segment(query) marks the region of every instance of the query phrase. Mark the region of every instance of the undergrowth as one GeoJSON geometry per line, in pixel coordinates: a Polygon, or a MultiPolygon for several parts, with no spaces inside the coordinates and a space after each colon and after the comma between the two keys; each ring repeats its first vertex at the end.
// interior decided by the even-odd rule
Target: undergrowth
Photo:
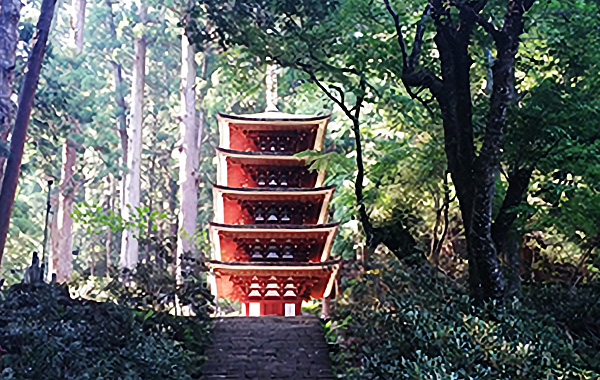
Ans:
{"type": "MultiPolygon", "coordinates": [[[[200,378],[202,365],[205,360],[204,351],[209,343],[210,324],[207,312],[207,302],[200,295],[204,290],[183,292],[194,300],[195,317],[177,317],[158,308],[156,298],[150,296],[149,289],[157,296],[162,295],[166,289],[161,287],[135,288],[134,302],[99,302],[91,300],[71,298],[68,287],[62,285],[38,283],[14,285],[0,294],[0,379],[95,379],[147,380],[184,379],[200,378]]],[[[142,267],[141,274],[146,272],[142,267]]],[[[125,297],[122,291],[119,296],[125,297]]]]}
{"type": "Polygon", "coordinates": [[[342,283],[342,293],[336,305],[328,331],[328,338],[334,346],[333,360],[338,376],[347,380],[360,379],[519,379],[527,380],[550,379],[600,379],[599,333],[600,329],[600,287],[591,285],[573,290],[561,285],[525,285],[522,299],[514,299],[505,303],[474,306],[464,289],[436,271],[419,259],[408,260],[409,264],[383,258],[375,258],[368,267],[346,270],[350,274],[342,283]]]}

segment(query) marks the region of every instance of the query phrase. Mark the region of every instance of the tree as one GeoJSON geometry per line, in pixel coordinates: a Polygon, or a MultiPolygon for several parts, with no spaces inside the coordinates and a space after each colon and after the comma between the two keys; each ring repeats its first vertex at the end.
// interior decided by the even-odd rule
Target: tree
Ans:
{"type": "MultiPolygon", "coordinates": [[[[72,140],[76,148],[76,165],[72,167],[75,183],[82,184],[74,190],[70,185],[64,188],[74,195],[72,245],[67,258],[72,259],[74,275],[80,276],[109,274],[117,266],[123,226],[139,227],[139,261],[156,261],[158,265],[174,264],[178,226],[179,198],[177,194],[179,140],[177,134],[179,127],[180,88],[181,42],[180,10],[167,8],[161,3],[148,3],[148,21],[145,30],[147,45],[143,135],[140,164],[140,204],[129,221],[122,220],[119,185],[127,170],[122,162],[123,150],[119,142],[128,114],[126,103],[131,84],[134,53],[132,41],[142,30],[136,20],[136,7],[118,7],[114,1],[112,14],[105,2],[87,3],[85,26],[85,54],[74,57],[72,23],[66,11],[74,2],[67,2],[53,26],[32,113],[21,168],[21,177],[9,231],[2,277],[11,283],[21,281],[23,268],[31,261],[31,250],[41,251],[47,180],[61,178],[65,140],[72,140]],[[115,83],[115,64],[120,69],[120,83],[115,83]],[[74,120],[79,122],[81,133],[73,133],[74,120]],[[112,15],[114,30],[107,20],[112,15]]],[[[232,63],[209,53],[196,55],[198,66],[195,82],[197,125],[205,125],[208,131],[197,141],[206,147],[201,158],[201,168],[196,171],[199,201],[194,207],[201,225],[211,218],[211,201],[210,183],[214,182],[213,149],[216,124],[213,115],[223,104],[246,107],[256,98],[260,77],[247,76],[248,69],[214,73],[215,68],[232,68],[232,63]],[[235,83],[231,86],[211,87],[212,78],[222,78],[220,82],[235,83]]],[[[35,21],[29,11],[22,18],[19,28],[21,40],[18,45],[14,84],[18,90],[23,77],[35,21]]],[[[58,192],[55,187],[52,196],[51,225],[58,225],[58,192]]],[[[59,252],[58,244],[65,242],[58,236],[58,227],[51,227],[52,252],[59,252]]],[[[198,254],[205,251],[202,234],[196,231],[194,238],[198,254]]],[[[50,271],[56,268],[53,255],[49,262],[50,271]]],[[[246,63],[255,64],[254,58],[246,63]]]]}
{"type": "Polygon", "coordinates": [[[199,143],[202,137],[201,131],[204,125],[198,125],[195,94],[196,88],[196,75],[195,48],[189,41],[184,28],[181,35],[181,115],[179,167],[179,192],[180,196],[179,217],[179,229],[177,241],[177,260],[178,275],[180,275],[181,261],[182,256],[186,253],[194,251],[194,237],[196,229],[198,200],[198,169],[200,148],[199,143]]]}
{"type": "MultiPolygon", "coordinates": [[[[395,107],[407,106],[402,97],[406,94],[430,114],[434,121],[441,120],[446,160],[458,201],[467,242],[471,291],[477,298],[502,298],[505,293],[505,282],[498,253],[511,244],[504,244],[511,234],[500,233],[511,229],[528,188],[530,178],[536,167],[536,159],[527,164],[502,161],[510,157],[502,154],[508,115],[522,104],[528,89],[523,83],[540,80],[535,75],[535,66],[527,66],[523,80],[515,78],[515,69],[522,63],[516,59],[522,33],[536,29],[525,16],[533,12],[538,20],[547,17],[560,21],[565,9],[582,9],[583,4],[550,5],[561,10],[544,13],[541,9],[532,9],[535,1],[413,1],[400,4],[388,1],[293,2],[282,0],[227,2],[203,1],[215,29],[205,28],[195,35],[196,41],[217,40],[224,46],[243,46],[260,57],[271,57],[284,66],[304,72],[342,111],[352,123],[356,140],[357,174],[355,189],[359,216],[369,243],[373,246],[383,242],[401,258],[410,253],[411,239],[405,235],[407,222],[392,226],[374,225],[366,208],[363,190],[365,179],[361,133],[361,122],[368,104],[375,105],[388,113],[395,107]],[[501,163],[514,168],[504,177],[500,176],[501,163]],[[399,83],[406,89],[400,95],[395,83],[399,83]],[[502,192],[495,191],[500,183],[502,192]]],[[[536,152],[541,157],[548,154],[548,149],[542,148],[536,152]]],[[[517,128],[531,128],[520,124],[517,128]]]]}
{"type": "Polygon", "coordinates": [[[0,193],[0,264],[4,251],[15,195],[26,136],[33,103],[48,38],[49,31],[53,17],[56,0],[44,0],[41,6],[39,18],[34,39],[34,45],[28,61],[28,70],[21,90],[12,138],[10,146],[10,151],[0,193]]]}
{"type": "MultiPolygon", "coordinates": [[[[121,211],[123,220],[129,220],[132,216],[134,210],[139,207],[140,203],[141,150],[142,144],[143,108],[144,98],[146,47],[146,38],[143,31],[134,39],[134,55],[131,106],[131,119],[128,133],[127,172],[124,179],[126,184],[121,211]]],[[[128,228],[123,232],[122,239],[120,262],[121,268],[133,269],[137,265],[138,257],[138,232],[133,228],[128,228]]],[[[147,16],[147,5],[137,2],[138,10],[139,24],[143,29],[147,16]]]]}
{"type": "Polygon", "coordinates": [[[11,99],[13,92],[13,73],[15,65],[15,57],[18,39],[18,25],[22,4],[20,0],[3,0],[0,6],[0,111],[0,184],[1,184],[4,172],[5,156],[5,149],[4,144],[6,143],[10,130],[13,111],[13,103],[11,99]]]}
{"type": "MultiPolygon", "coordinates": [[[[49,267],[49,274],[53,268],[56,273],[56,280],[61,283],[69,280],[73,271],[73,220],[72,215],[75,195],[80,185],[74,178],[78,145],[70,134],[77,134],[81,132],[80,121],[70,115],[67,120],[72,124],[63,146],[60,182],[58,188],[58,206],[56,212],[57,219],[56,224],[58,241],[55,245],[57,250],[53,252],[49,263],[56,263],[56,268],[49,267]]],[[[71,22],[72,41],[75,48],[75,56],[81,56],[83,50],[85,23],[86,0],[75,0],[75,14],[71,22]]]]}
{"type": "MultiPolygon", "coordinates": [[[[113,80],[115,91],[115,101],[118,107],[117,126],[121,144],[122,154],[122,162],[124,166],[127,162],[127,154],[128,150],[127,141],[127,117],[126,119],[127,107],[125,101],[122,70],[122,65],[115,59],[111,59],[111,64],[113,68],[113,80]]],[[[107,21],[110,40],[114,43],[118,41],[111,0],[106,0],[105,2],[108,9],[108,12],[106,17],[107,21]]],[[[121,183],[121,204],[125,204],[123,197],[126,191],[126,181],[122,180],[121,183]]],[[[111,45],[110,50],[111,56],[115,54],[115,47],[111,45]]]]}
{"type": "MultiPolygon", "coordinates": [[[[513,0],[506,2],[502,25],[496,26],[481,12],[488,1],[458,2],[449,7],[442,1],[432,1],[425,7],[424,15],[431,14],[436,30],[434,40],[440,56],[439,61],[441,75],[436,75],[431,68],[418,67],[423,33],[418,30],[410,56],[407,50],[399,18],[389,1],[385,0],[386,7],[393,18],[403,61],[402,81],[408,89],[427,88],[440,106],[444,128],[445,148],[449,168],[456,190],[466,233],[469,255],[469,268],[471,288],[476,295],[482,294],[485,298],[503,298],[505,289],[505,281],[492,235],[493,217],[493,202],[496,186],[496,178],[500,165],[500,152],[507,111],[517,94],[515,88],[515,58],[519,48],[519,39],[524,27],[524,14],[533,6],[534,0],[513,0]],[[478,25],[493,39],[496,55],[490,69],[492,85],[487,118],[479,152],[474,137],[474,132],[471,65],[473,61],[470,51],[474,30],[478,25]]],[[[526,188],[520,191],[520,199],[526,188]]]]}

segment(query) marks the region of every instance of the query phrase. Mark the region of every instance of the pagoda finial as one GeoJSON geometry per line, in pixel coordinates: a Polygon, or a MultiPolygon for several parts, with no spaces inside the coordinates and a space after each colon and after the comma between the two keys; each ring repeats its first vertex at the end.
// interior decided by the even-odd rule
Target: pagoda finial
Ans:
{"type": "Polygon", "coordinates": [[[278,98],[277,91],[277,66],[270,59],[267,64],[265,81],[266,87],[266,112],[278,112],[277,105],[278,98]]]}

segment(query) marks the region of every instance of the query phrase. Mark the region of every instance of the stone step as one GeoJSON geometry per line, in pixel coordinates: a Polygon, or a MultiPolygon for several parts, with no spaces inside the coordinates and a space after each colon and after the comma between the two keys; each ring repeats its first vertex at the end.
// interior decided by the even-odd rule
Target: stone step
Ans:
{"type": "Polygon", "coordinates": [[[323,380],[335,379],[331,367],[328,348],[324,338],[322,327],[319,320],[313,316],[283,317],[267,316],[263,317],[249,317],[219,318],[215,320],[213,331],[213,345],[206,353],[208,359],[203,368],[203,380],[239,380],[243,379],[268,380],[304,380],[308,379],[323,380]]]}

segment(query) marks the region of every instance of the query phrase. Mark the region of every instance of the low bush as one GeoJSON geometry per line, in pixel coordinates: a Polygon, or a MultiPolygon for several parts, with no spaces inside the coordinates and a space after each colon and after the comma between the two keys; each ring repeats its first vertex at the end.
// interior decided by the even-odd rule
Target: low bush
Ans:
{"type": "Polygon", "coordinates": [[[150,309],[133,309],[110,302],[100,302],[71,298],[67,286],[39,284],[17,284],[2,293],[0,303],[0,379],[93,379],[154,380],[199,378],[205,348],[209,342],[209,322],[205,316],[183,318],[150,309]]]}
{"type": "Polygon", "coordinates": [[[600,379],[600,359],[598,339],[600,287],[589,286],[574,291],[559,285],[533,285],[525,287],[523,297],[503,304],[489,304],[475,307],[463,288],[435,271],[427,263],[415,258],[404,263],[383,258],[375,259],[366,269],[350,271],[353,275],[342,282],[342,293],[337,303],[329,326],[328,337],[335,345],[333,359],[338,375],[345,379],[521,379],[526,380],[549,379],[600,379]]]}

